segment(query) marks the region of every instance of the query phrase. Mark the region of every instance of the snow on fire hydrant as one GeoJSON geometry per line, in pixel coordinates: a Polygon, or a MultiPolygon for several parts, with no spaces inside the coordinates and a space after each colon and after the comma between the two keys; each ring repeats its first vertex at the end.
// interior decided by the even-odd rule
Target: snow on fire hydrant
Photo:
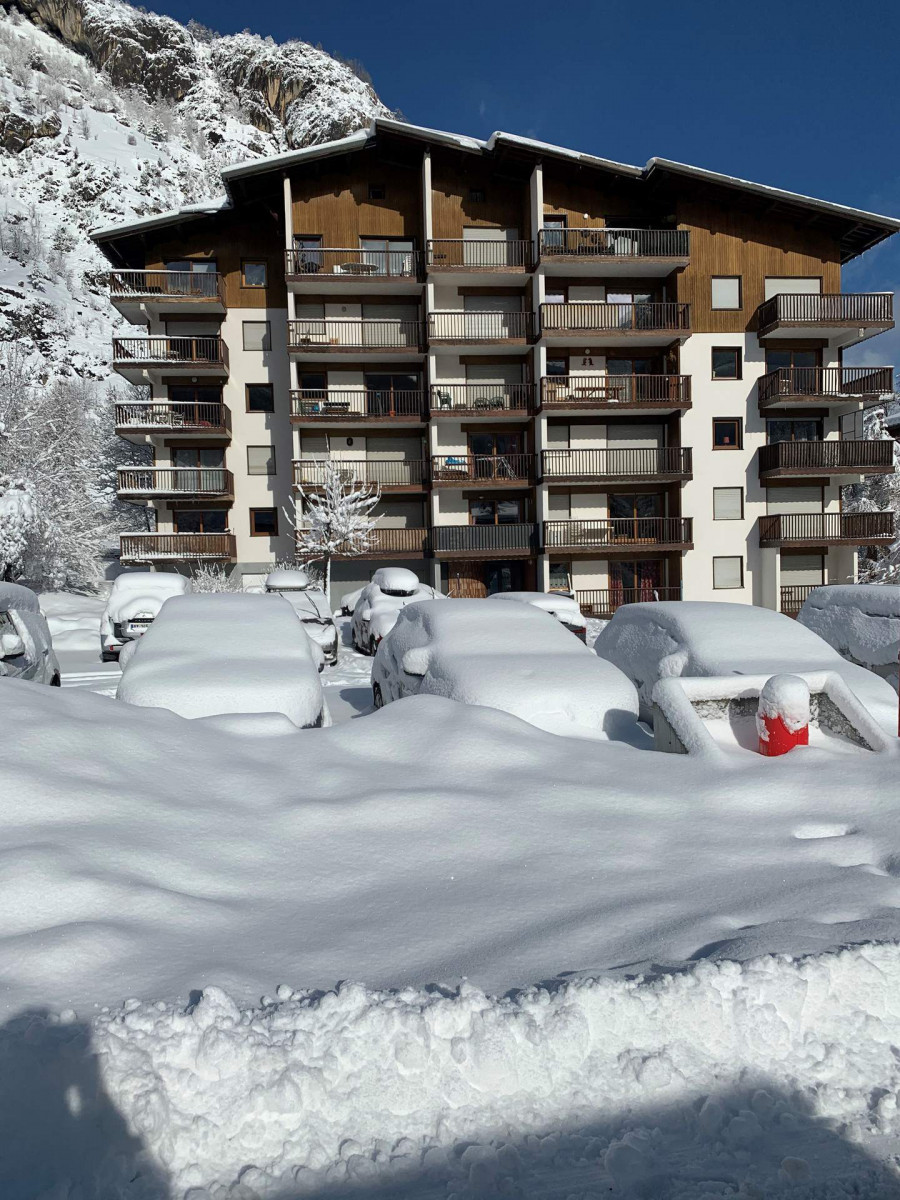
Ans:
{"type": "Polygon", "coordinates": [[[797,746],[809,744],[810,689],[804,680],[794,675],[784,674],[771,677],[764,685],[759,696],[757,718],[757,726],[759,737],[759,752],[763,755],[773,757],[785,754],[797,746]]]}

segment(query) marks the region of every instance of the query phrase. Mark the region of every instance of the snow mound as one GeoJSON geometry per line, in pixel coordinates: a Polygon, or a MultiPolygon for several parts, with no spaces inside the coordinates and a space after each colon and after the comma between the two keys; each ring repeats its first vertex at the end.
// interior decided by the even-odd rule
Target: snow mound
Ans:
{"type": "Polygon", "coordinates": [[[843,656],[862,665],[871,667],[895,664],[900,654],[900,584],[856,584],[823,586],[814,590],[805,601],[798,618],[799,622],[822,638],[843,656]]]}
{"type": "Polygon", "coordinates": [[[40,597],[40,607],[46,618],[56,651],[95,651],[98,644],[101,618],[107,603],[103,597],[70,593],[43,593],[40,597]]]}

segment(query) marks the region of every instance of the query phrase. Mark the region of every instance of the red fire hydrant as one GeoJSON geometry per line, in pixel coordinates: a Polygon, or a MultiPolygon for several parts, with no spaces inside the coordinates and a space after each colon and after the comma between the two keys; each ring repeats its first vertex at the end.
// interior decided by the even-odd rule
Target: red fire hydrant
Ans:
{"type": "Polygon", "coordinates": [[[757,720],[759,739],[759,751],[762,755],[772,757],[786,754],[797,746],[809,744],[810,693],[807,683],[797,676],[786,674],[771,677],[764,686],[759,696],[757,720]]]}

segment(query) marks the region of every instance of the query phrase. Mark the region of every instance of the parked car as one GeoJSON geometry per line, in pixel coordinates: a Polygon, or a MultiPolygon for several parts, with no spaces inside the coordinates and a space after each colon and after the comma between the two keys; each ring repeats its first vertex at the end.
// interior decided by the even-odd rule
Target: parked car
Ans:
{"type": "Polygon", "coordinates": [[[191,588],[190,578],[173,572],[136,571],[123,573],[114,580],[106,608],[101,618],[100,631],[101,657],[103,661],[117,661],[122,645],[141,636],[147,631],[166,600],[171,597],[188,593],[191,588]]]}
{"type": "Polygon", "coordinates": [[[626,604],[618,609],[593,646],[596,654],[620,668],[638,686],[643,720],[652,720],[651,694],[655,684],[660,678],[763,674],[772,675],[808,671],[832,671],[841,676],[870,713],[889,732],[897,734],[897,697],[889,685],[867,670],[847,662],[820,637],[790,617],[765,608],[728,602],[675,601],[626,604]]]}
{"type": "MultiPolygon", "coordinates": [[[[365,590],[373,584],[381,585],[383,581],[389,577],[389,573],[396,572],[398,568],[385,567],[377,569],[373,574],[369,584],[341,596],[340,608],[342,615],[352,615],[359,600],[365,590]]],[[[433,598],[441,594],[430,588],[433,598]]],[[[414,572],[406,572],[410,577],[414,572]]],[[[420,585],[426,587],[428,585],[420,585]]]]}
{"type": "Polygon", "coordinates": [[[290,603],[279,596],[219,593],[173,597],[166,601],[126,665],[117,692],[118,699],[137,705],[166,708],[188,719],[230,714],[281,714],[300,729],[330,723],[318,671],[316,648],[290,603]]]}
{"type": "Polygon", "coordinates": [[[375,707],[409,696],[426,693],[505,711],[550,732],[589,737],[631,738],[637,727],[638,698],[635,686],[620,670],[599,660],[546,613],[530,605],[503,600],[460,599],[445,603],[425,601],[407,607],[398,614],[395,626],[378,647],[371,672],[375,707]]]}
{"type": "Polygon", "coordinates": [[[46,620],[41,612],[37,595],[27,587],[11,583],[0,583],[0,677],[32,681],[58,687],[61,683],[60,667],[52,647],[52,639],[46,620]]]}
{"type": "Polygon", "coordinates": [[[354,647],[362,653],[374,654],[380,641],[393,627],[398,613],[408,605],[434,599],[445,599],[429,585],[423,584],[413,572],[404,568],[383,568],[375,573],[372,582],[363,589],[353,611],[351,627],[351,634],[354,647]]]}
{"type": "Polygon", "coordinates": [[[291,604],[304,626],[309,637],[322,648],[324,662],[334,666],[338,661],[338,630],[324,591],[320,588],[312,585],[308,573],[302,570],[278,569],[267,576],[265,587],[267,593],[279,594],[291,604]]]}
{"type": "Polygon", "coordinates": [[[553,616],[566,628],[575,634],[582,642],[586,642],[587,630],[587,622],[577,602],[574,598],[563,593],[553,593],[534,591],[512,591],[495,593],[488,599],[500,599],[529,604],[553,616]]]}
{"type": "Polygon", "coordinates": [[[898,657],[900,653],[900,584],[848,584],[816,587],[807,597],[798,616],[799,622],[823,638],[844,658],[878,674],[898,690],[898,657]]]}

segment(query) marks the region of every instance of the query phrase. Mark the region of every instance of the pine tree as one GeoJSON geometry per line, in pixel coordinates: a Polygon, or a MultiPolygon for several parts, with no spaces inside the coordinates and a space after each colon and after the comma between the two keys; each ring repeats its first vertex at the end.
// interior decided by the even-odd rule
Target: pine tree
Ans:
{"type": "Polygon", "coordinates": [[[332,556],[353,557],[362,556],[372,548],[378,517],[371,515],[380,498],[380,487],[361,482],[355,472],[346,470],[331,462],[324,463],[324,476],[321,490],[309,491],[300,488],[300,503],[294,506],[297,557],[321,563],[325,594],[329,595],[332,556]]]}

